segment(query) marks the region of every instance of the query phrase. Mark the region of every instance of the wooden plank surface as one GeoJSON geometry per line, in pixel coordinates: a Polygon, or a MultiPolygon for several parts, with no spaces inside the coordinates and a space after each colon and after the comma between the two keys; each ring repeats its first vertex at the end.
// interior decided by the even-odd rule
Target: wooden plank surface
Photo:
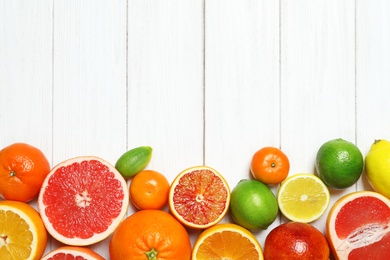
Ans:
{"type": "MultiPolygon", "coordinates": [[[[52,166],[71,157],[82,155],[97,155],[114,164],[124,151],[140,145],[153,146],[153,156],[148,168],[163,172],[171,182],[181,170],[196,165],[209,165],[224,174],[232,190],[240,179],[250,178],[249,165],[253,153],[262,147],[270,145],[282,148],[290,158],[292,174],[302,172],[315,173],[314,166],[315,155],[320,145],[327,140],[340,137],[357,144],[365,156],[375,138],[390,139],[389,103],[390,89],[390,6],[388,1],[337,1],[238,0],[220,1],[178,1],[151,2],[138,0],[104,1],[0,1],[0,148],[15,142],[23,141],[39,147],[47,156],[52,166]]],[[[343,191],[331,191],[332,202],[348,192],[370,188],[364,177],[355,185],[343,191]]],[[[254,232],[262,246],[269,231],[286,219],[280,216],[267,230],[254,232]]],[[[108,239],[90,247],[108,260],[108,239]]],[[[324,232],[326,215],[312,224],[324,232]]],[[[60,243],[51,238],[45,252],[58,247],[60,243]]],[[[189,230],[193,243],[200,231],[189,230]]],[[[128,214],[132,214],[135,210],[131,205],[128,214]]],[[[272,186],[275,195],[279,186],[272,186]]],[[[232,220],[227,216],[223,222],[232,220]]]]}

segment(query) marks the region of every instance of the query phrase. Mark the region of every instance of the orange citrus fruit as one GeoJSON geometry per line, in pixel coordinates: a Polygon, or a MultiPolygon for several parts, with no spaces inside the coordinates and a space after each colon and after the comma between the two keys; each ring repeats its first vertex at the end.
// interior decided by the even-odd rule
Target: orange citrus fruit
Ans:
{"type": "Polygon", "coordinates": [[[168,199],[169,189],[170,185],[168,181],[164,175],[156,171],[150,170],[143,170],[133,177],[130,184],[130,198],[135,207],[139,209],[160,209],[167,203],[168,199]]]}
{"type": "Polygon", "coordinates": [[[189,227],[203,229],[216,224],[224,217],[228,210],[230,201],[230,190],[228,184],[221,174],[212,168],[207,166],[197,166],[187,169],[178,174],[172,183],[170,189],[168,202],[172,214],[183,224],[189,227]]]}
{"type": "Polygon", "coordinates": [[[192,260],[224,259],[247,260],[262,260],[263,258],[262,249],[256,237],[248,230],[238,225],[230,223],[224,223],[215,225],[207,229],[201,233],[195,242],[192,255],[192,260]]]}
{"type": "Polygon", "coordinates": [[[126,181],[120,173],[110,164],[106,161],[97,157],[86,156],[84,157],[78,157],[67,160],[54,167],[44,181],[41,191],[38,198],[38,207],[46,228],[51,235],[59,241],[67,245],[89,245],[101,241],[110,235],[123,219],[127,211],[129,200],[129,193],[126,181]]]}
{"type": "Polygon", "coordinates": [[[370,191],[358,191],[346,195],[340,198],[331,208],[328,215],[326,225],[326,234],[334,256],[338,259],[360,260],[361,259],[390,259],[390,200],[378,193],[370,191]]]}
{"type": "Polygon", "coordinates": [[[35,198],[38,194],[44,179],[50,171],[50,165],[42,151],[35,147],[24,143],[15,143],[3,148],[0,152],[0,197],[10,200],[15,200],[25,202],[27,202],[35,198]]]}
{"type": "Polygon", "coordinates": [[[188,232],[171,214],[161,210],[140,210],[126,218],[118,227],[112,237],[109,246],[110,260],[136,259],[155,260],[172,259],[189,260],[191,257],[191,244],[188,232]]]}
{"type": "Polygon", "coordinates": [[[266,184],[277,184],[283,181],[287,177],[289,172],[290,166],[289,160],[285,153],[284,153],[279,149],[275,147],[264,147],[256,152],[252,157],[251,166],[251,172],[254,178],[266,184]]]}
{"type": "Polygon", "coordinates": [[[86,259],[91,260],[105,260],[104,258],[92,250],[92,249],[84,247],[70,246],[62,246],[58,248],[45,255],[41,260],[82,260],[86,259]]]}
{"type": "Polygon", "coordinates": [[[267,236],[264,245],[264,258],[266,259],[281,260],[283,259],[288,260],[328,260],[330,256],[330,251],[328,243],[324,235],[319,230],[307,223],[293,222],[288,222],[275,227],[267,236]]]}
{"type": "Polygon", "coordinates": [[[47,233],[38,212],[27,203],[16,201],[4,200],[0,202],[0,259],[18,259],[37,260],[41,258],[45,250],[47,241],[47,233]]]}

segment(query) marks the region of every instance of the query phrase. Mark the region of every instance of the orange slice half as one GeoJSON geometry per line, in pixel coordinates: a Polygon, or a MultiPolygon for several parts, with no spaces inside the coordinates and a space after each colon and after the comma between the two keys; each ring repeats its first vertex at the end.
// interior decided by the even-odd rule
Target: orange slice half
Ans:
{"type": "Polygon", "coordinates": [[[45,250],[47,241],[47,234],[43,223],[37,211],[29,205],[23,202],[4,200],[0,202],[0,259],[24,259],[31,260],[40,259],[45,250]]]}
{"type": "Polygon", "coordinates": [[[263,256],[262,249],[256,237],[248,230],[236,224],[228,223],[218,224],[203,231],[195,242],[192,255],[192,260],[221,259],[250,260],[262,260],[263,256]]]}
{"type": "Polygon", "coordinates": [[[221,174],[212,168],[207,166],[196,166],[183,171],[176,177],[171,185],[169,196],[169,205],[171,212],[182,224],[192,228],[203,229],[207,228],[216,224],[224,217],[228,210],[230,201],[230,190],[228,184],[221,174]]]}

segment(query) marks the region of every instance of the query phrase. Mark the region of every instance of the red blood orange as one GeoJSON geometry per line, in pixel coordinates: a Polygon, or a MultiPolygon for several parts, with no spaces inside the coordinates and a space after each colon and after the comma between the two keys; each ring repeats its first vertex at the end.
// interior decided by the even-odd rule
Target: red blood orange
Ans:
{"type": "Polygon", "coordinates": [[[88,248],[84,247],[70,246],[63,246],[56,249],[44,256],[41,260],[95,260],[105,260],[104,258],[92,250],[88,248]]]}
{"type": "Polygon", "coordinates": [[[38,207],[43,221],[48,232],[57,240],[67,245],[91,245],[104,239],[112,233],[124,217],[128,207],[129,199],[129,194],[126,181],[116,169],[109,163],[101,158],[89,156],[71,158],[63,162],[54,167],[45,179],[42,186],[38,199],[38,207]]]}
{"type": "Polygon", "coordinates": [[[328,241],[335,256],[339,259],[348,259],[352,260],[359,259],[390,259],[390,200],[376,192],[366,191],[360,191],[348,194],[338,200],[332,207],[328,215],[326,229],[328,241]]]}
{"type": "Polygon", "coordinates": [[[169,195],[169,206],[172,214],[183,224],[189,227],[203,229],[214,225],[217,223],[224,217],[228,210],[230,202],[230,190],[228,184],[221,174],[212,168],[207,166],[196,166],[182,171],[174,180],[171,185],[169,195]]]}

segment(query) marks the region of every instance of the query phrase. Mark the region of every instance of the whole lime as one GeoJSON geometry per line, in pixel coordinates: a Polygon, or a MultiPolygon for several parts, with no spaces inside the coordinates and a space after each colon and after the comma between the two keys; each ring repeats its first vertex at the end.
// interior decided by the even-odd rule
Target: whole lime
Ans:
{"type": "Polygon", "coordinates": [[[357,182],[363,171],[364,160],[361,152],[356,145],[348,141],[347,141],[340,138],[326,141],[319,149],[316,156],[316,161],[315,165],[318,175],[327,186],[334,189],[344,189],[351,186],[357,182]]]}
{"type": "Polygon", "coordinates": [[[151,159],[152,153],[152,148],[149,146],[140,146],[129,150],[120,156],[115,165],[115,167],[121,174],[125,178],[130,178],[134,176],[143,170],[148,164],[151,159]]]}
{"type": "Polygon", "coordinates": [[[233,220],[239,225],[249,230],[262,229],[267,229],[269,225],[273,223],[278,214],[278,204],[275,196],[268,186],[257,180],[240,180],[231,193],[230,210],[233,220]]]}
{"type": "Polygon", "coordinates": [[[378,140],[373,143],[369,151],[366,156],[365,161],[365,166],[367,178],[372,188],[377,192],[389,198],[390,198],[390,142],[386,140],[382,139],[383,140],[378,140]]]}

